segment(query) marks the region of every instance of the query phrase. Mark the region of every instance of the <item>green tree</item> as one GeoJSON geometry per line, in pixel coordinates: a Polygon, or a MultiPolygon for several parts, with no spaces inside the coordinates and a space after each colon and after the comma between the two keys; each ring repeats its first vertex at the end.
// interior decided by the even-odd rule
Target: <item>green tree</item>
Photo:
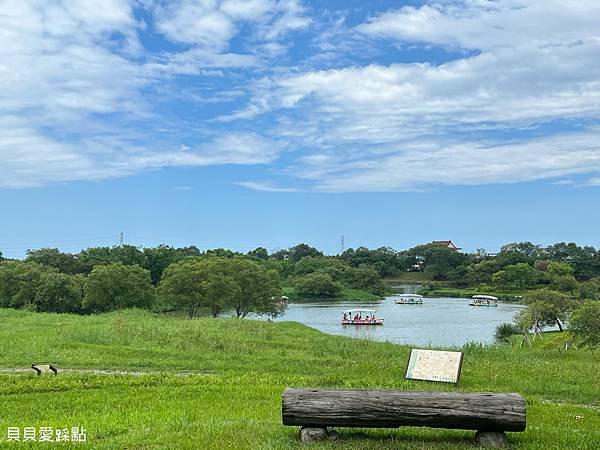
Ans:
{"type": "Polygon", "coordinates": [[[512,265],[507,265],[504,269],[497,272],[492,276],[492,282],[497,285],[507,288],[523,289],[531,287],[535,284],[537,273],[533,267],[526,263],[519,263],[512,265]]]}
{"type": "Polygon", "coordinates": [[[231,308],[238,317],[243,317],[252,312],[259,314],[277,314],[280,307],[279,300],[280,290],[278,272],[273,270],[266,270],[253,261],[241,258],[215,258],[192,258],[180,261],[171,265],[167,268],[159,285],[158,294],[164,302],[174,308],[187,310],[190,317],[195,317],[201,308],[208,308],[215,317],[227,308],[231,308]]]}
{"type": "Polygon", "coordinates": [[[341,283],[335,281],[331,275],[322,271],[317,271],[301,277],[296,280],[295,287],[296,292],[301,296],[317,298],[327,298],[336,297],[341,293],[342,289],[341,283]]]}
{"type": "Polygon", "coordinates": [[[153,284],[157,285],[161,278],[164,271],[170,264],[188,257],[195,256],[199,256],[200,252],[197,247],[193,246],[180,248],[176,248],[165,245],[159,245],[158,247],[152,248],[145,248],[143,251],[145,258],[144,268],[148,269],[150,271],[153,284]]]}
{"type": "Polygon", "coordinates": [[[541,289],[530,293],[524,299],[527,305],[527,309],[536,311],[536,316],[537,322],[541,327],[548,326],[557,325],[560,331],[564,329],[563,325],[568,319],[570,314],[574,308],[579,304],[571,297],[562,292],[559,292],[547,289],[541,289]]]}
{"type": "Polygon", "coordinates": [[[469,282],[478,286],[483,283],[488,283],[492,281],[492,277],[494,273],[498,272],[502,267],[499,261],[494,258],[490,258],[474,264],[469,265],[465,276],[469,282]]]}
{"type": "Polygon", "coordinates": [[[527,307],[520,311],[518,315],[514,319],[517,329],[524,331],[522,332],[537,331],[543,331],[544,327],[548,325],[546,310],[547,312],[547,307],[543,302],[535,301],[528,304],[527,307]]]}
{"type": "Polygon", "coordinates": [[[269,256],[267,249],[263,247],[257,247],[256,249],[252,250],[247,253],[247,256],[251,258],[263,260],[267,260],[269,256]]]}
{"type": "Polygon", "coordinates": [[[92,247],[81,251],[77,256],[82,272],[86,274],[90,273],[96,266],[113,262],[111,256],[111,251],[110,247],[92,247]]]}
{"type": "Polygon", "coordinates": [[[136,265],[127,266],[121,263],[114,263],[96,266],[88,276],[84,285],[84,296],[82,305],[85,310],[91,312],[101,312],[125,308],[137,307],[144,308],[150,307],[154,300],[154,288],[151,282],[150,272],[136,265]]]}
{"type": "Polygon", "coordinates": [[[550,279],[559,276],[570,276],[574,275],[574,269],[571,265],[567,263],[554,261],[550,261],[546,269],[547,274],[550,279]]]}
{"type": "Polygon", "coordinates": [[[587,301],[574,311],[570,323],[570,329],[577,338],[586,346],[591,349],[593,349],[600,346],[600,302],[596,301],[587,301]]]}
{"type": "Polygon", "coordinates": [[[124,265],[137,265],[141,267],[146,267],[147,263],[146,256],[143,251],[139,248],[132,245],[125,244],[118,246],[112,247],[110,251],[110,261],[114,263],[120,263],[124,265]]]}
{"type": "Polygon", "coordinates": [[[507,244],[501,247],[501,250],[497,257],[497,258],[503,262],[503,265],[515,264],[523,262],[533,265],[536,259],[537,261],[543,253],[543,249],[538,245],[528,242],[516,242],[507,244]]]}
{"type": "Polygon", "coordinates": [[[351,248],[344,251],[340,257],[351,266],[357,268],[361,266],[370,266],[376,269],[381,277],[396,275],[401,272],[410,269],[414,262],[410,255],[400,253],[389,247],[382,247],[372,250],[365,247],[359,247],[355,249],[351,248]]]}
{"type": "Polygon", "coordinates": [[[555,261],[566,262],[574,268],[576,280],[588,280],[600,275],[600,252],[593,247],[589,246],[580,247],[574,243],[566,243],[562,242],[550,246],[545,249],[548,259],[555,261]]]}
{"type": "Polygon", "coordinates": [[[74,255],[68,253],[64,253],[55,248],[43,248],[35,250],[27,250],[27,256],[25,261],[29,262],[33,262],[56,268],[62,273],[73,274],[79,273],[81,268],[77,259],[74,255]]]}
{"type": "Polygon", "coordinates": [[[427,273],[431,275],[434,280],[446,280],[451,277],[456,270],[467,264],[469,258],[465,254],[437,245],[428,244],[424,246],[415,247],[416,254],[418,255],[418,259],[422,259],[423,270],[427,273]]]}
{"type": "Polygon", "coordinates": [[[21,308],[26,307],[35,309],[35,299],[38,288],[43,275],[49,272],[57,273],[57,269],[33,262],[13,261],[4,261],[0,263],[0,307],[6,307],[21,308]]]}
{"type": "Polygon", "coordinates": [[[347,268],[343,273],[343,277],[344,283],[352,288],[357,289],[365,290],[377,295],[381,295],[385,293],[385,286],[378,272],[374,268],[367,266],[361,266],[357,268],[347,268]]]}
{"type": "Polygon", "coordinates": [[[597,277],[585,282],[579,283],[579,298],[582,299],[596,300],[600,300],[600,277],[597,277]]]}
{"type": "Polygon", "coordinates": [[[62,273],[52,272],[46,272],[41,275],[35,294],[34,303],[36,311],[60,313],[73,312],[79,312],[81,308],[81,304],[83,296],[83,289],[84,277],[81,275],[70,275],[62,273]]]}
{"type": "Polygon", "coordinates": [[[18,261],[0,261],[0,306],[5,308],[13,306],[13,299],[19,290],[20,286],[19,279],[20,267],[22,263],[18,261]]]}
{"type": "Polygon", "coordinates": [[[569,292],[573,295],[578,286],[578,283],[574,275],[575,272],[573,267],[566,263],[553,261],[548,264],[546,271],[546,277],[552,288],[562,291],[569,292]]]}
{"type": "Polygon", "coordinates": [[[335,281],[340,281],[343,273],[348,268],[339,258],[322,256],[318,257],[310,256],[306,256],[296,263],[294,267],[294,275],[297,277],[306,275],[315,272],[320,271],[328,273],[335,281]]]}
{"type": "Polygon", "coordinates": [[[71,275],[59,272],[56,268],[30,261],[2,261],[0,265],[0,307],[29,308],[37,311],[56,312],[76,312],[80,310],[82,295],[82,275],[71,275]]]}
{"type": "Polygon", "coordinates": [[[214,269],[217,273],[225,275],[237,285],[234,289],[227,302],[233,309],[237,317],[245,317],[250,313],[275,316],[279,314],[282,306],[280,302],[281,290],[278,272],[271,270],[265,270],[253,261],[238,258],[227,261],[214,269]]]}
{"type": "Polygon", "coordinates": [[[573,275],[566,275],[564,276],[560,276],[554,277],[551,286],[555,289],[560,290],[558,291],[568,292],[572,295],[574,295],[577,289],[579,284],[573,275]]]}
{"type": "Polygon", "coordinates": [[[302,243],[288,249],[279,251],[274,253],[272,257],[276,259],[289,260],[295,262],[299,261],[306,256],[310,256],[314,257],[323,256],[323,253],[317,249],[306,244],[302,243]]]}
{"type": "Polygon", "coordinates": [[[166,245],[159,245],[158,247],[152,248],[145,248],[143,252],[145,256],[145,268],[150,271],[152,282],[156,286],[160,280],[165,269],[171,264],[179,259],[176,249],[166,245]]]}
{"type": "Polygon", "coordinates": [[[189,317],[192,318],[196,316],[201,308],[205,307],[210,308],[214,315],[223,305],[220,302],[216,304],[211,304],[211,300],[207,294],[208,267],[208,261],[200,258],[189,258],[170,264],[164,272],[158,287],[158,296],[165,305],[175,309],[183,309],[187,311],[189,317]]]}

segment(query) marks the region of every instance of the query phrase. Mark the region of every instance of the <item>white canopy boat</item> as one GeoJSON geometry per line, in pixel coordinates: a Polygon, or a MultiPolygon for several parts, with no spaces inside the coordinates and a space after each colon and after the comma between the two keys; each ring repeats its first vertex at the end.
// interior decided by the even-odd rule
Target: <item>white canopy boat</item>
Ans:
{"type": "Polygon", "coordinates": [[[395,304],[423,304],[423,296],[416,294],[401,294],[396,296],[395,300],[395,304]]]}
{"type": "Polygon", "coordinates": [[[488,295],[475,295],[471,298],[474,299],[468,305],[472,306],[497,307],[498,298],[494,296],[488,295]]]}

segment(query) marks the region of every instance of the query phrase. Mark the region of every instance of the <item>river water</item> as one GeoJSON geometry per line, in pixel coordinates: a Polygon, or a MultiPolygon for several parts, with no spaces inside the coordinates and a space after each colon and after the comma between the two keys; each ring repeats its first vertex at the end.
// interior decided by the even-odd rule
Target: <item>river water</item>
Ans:
{"type": "Polygon", "coordinates": [[[499,302],[497,307],[477,307],[469,306],[469,298],[423,298],[423,305],[395,305],[394,297],[390,296],[380,301],[371,303],[340,301],[314,301],[289,304],[284,315],[275,321],[296,321],[327,333],[339,335],[423,346],[439,346],[443,347],[460,346],[470,342],[493,343],[496,325],[505,322],[512,322],[514,316],[524,307],[520,304],[499,302]],[[356,307],[377,309],[377,318],[384,318],[384,326],[364,326],[340,325],[342,311],[356,307]]]}

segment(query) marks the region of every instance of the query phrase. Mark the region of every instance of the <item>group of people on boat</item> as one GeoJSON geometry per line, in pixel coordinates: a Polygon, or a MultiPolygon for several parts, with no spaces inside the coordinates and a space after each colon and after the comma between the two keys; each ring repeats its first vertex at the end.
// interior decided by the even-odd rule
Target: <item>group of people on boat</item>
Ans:
{"type": "Polygon", "coordinates": [[[355,321],[368,320],[376,320],[375,314],[374,313],[370,316],[367,314],[365,318],[363,319],[361,314],[357,313],[354,317],[349,317],[348,313],[344,313],[343,318],[343,320],[351,320],[355,321]]]}

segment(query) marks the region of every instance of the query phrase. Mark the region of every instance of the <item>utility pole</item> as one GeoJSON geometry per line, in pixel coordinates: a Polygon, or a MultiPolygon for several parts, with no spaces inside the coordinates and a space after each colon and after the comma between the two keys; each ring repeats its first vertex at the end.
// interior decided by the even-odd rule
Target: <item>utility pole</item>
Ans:
{"type": "Polygon", "coordinates": [[[345,250],[344,234],[343,236],[342,234],[341,239],[341,253],[339,254],[343,254],[345,250]]]}
{"type": "Polygon", "coordinates": [[[120,234],[120,246],[123,246],[124,236],[122,231],[120,234]]]}

